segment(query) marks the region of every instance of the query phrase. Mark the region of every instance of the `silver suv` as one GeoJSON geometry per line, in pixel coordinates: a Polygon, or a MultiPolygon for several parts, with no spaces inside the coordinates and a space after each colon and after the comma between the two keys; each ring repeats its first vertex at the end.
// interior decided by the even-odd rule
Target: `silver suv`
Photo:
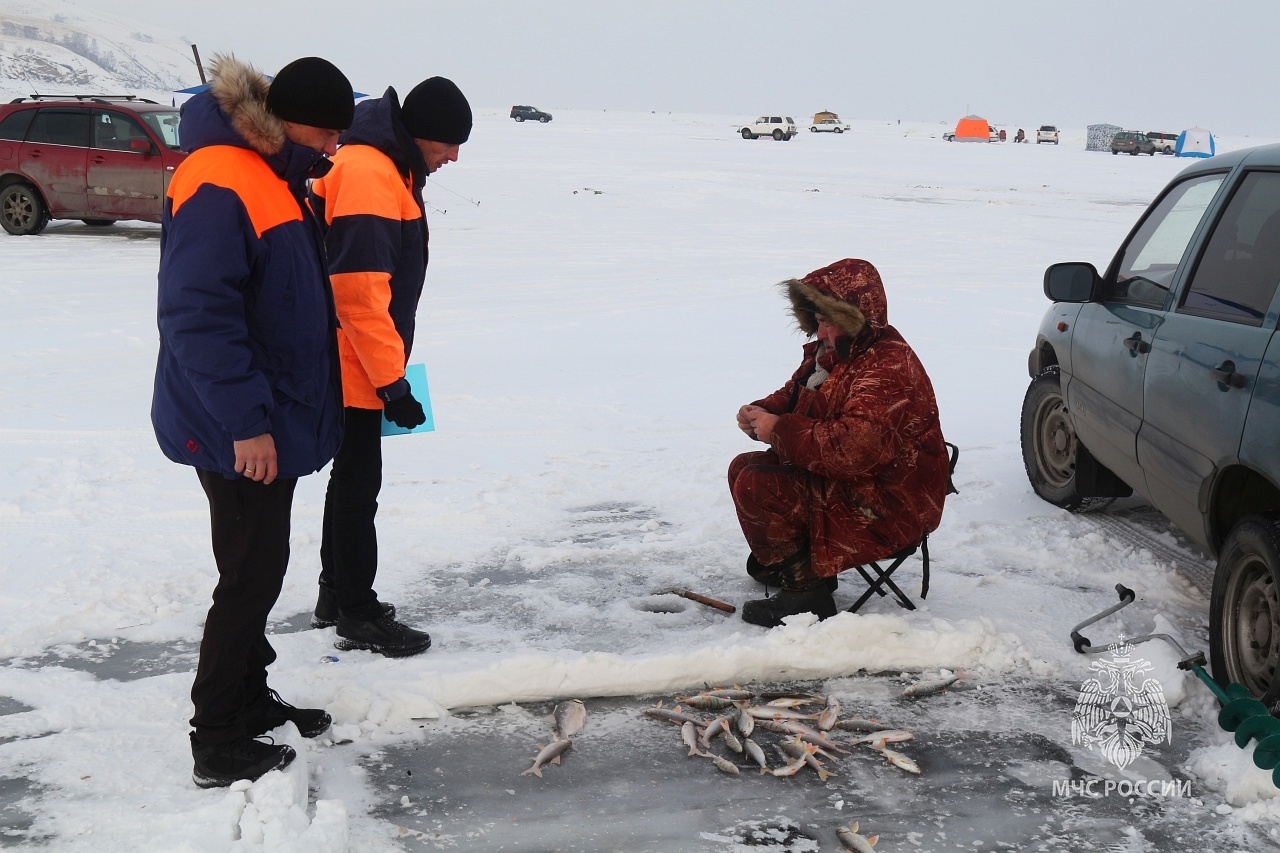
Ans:
{"type": "Polygon", "coordinates": [[[798,131],[792,116],[760,116],[752,123],[741,127],[740,132],[743,139],[755,139],[761,136],[768,136],[780,141],[790,140],[798,131]]]}

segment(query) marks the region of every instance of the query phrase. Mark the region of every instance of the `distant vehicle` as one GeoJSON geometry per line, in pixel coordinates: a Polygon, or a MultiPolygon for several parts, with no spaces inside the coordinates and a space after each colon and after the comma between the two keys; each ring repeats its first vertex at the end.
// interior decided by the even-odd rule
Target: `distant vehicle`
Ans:
{"type": "Polygon", "coordinates": [[[944,141],[950,142],[955,140],[956,134],[954,130],[949,131],[944,131],[943,136],[944,141]]]}
{"type": "Polygon", "coordinates": [[[1134,156],[1144,153],[1154,156],[1156,152],[1156,146],[1145,134],[1134,131],[1120,131],[1113,138],[1110,145],[1111,154],[1127,153],[1134,156]]]}
{"type": "Polygon", "coordinates": [[[534,120],[544,123],[552,121],[552,115],[529,105],[516,105],[511,108],[510,117],[519,123],[528,120],[534,120]]]}
{"type": "Polygon", "coordinates": [[[798,132],[793,118],[789,116],[778,116],[760,116],[752,123],[741,127],[740,132],[743,139],[755,139],[761,136],[768,136],[780,141],[788,141],[798,132]]]}
{"type": "Polygon", "coordinates": [[[1002,131],[993,126],[989,126],[989,141],[992,142],[1004,141],[1001,136],[1002,131]]]}
{"type": "Polygon", "coordinates": [[[1167,155],[1173,155],[1175,151],[1178,134],[1158,132],[1147,132],[1146,135],[1160,152],[1167,155]]]}
{"type": "Polygon", "coordinates": [[[832,132],[840,134],[849,129],[849,125],[841,121],[836,113],[826,112],[814,114],[812,125],[810,127],[810,132],[832,132]]]}
{"type": "Polygon", "coordinates": [[[1038,128],[1036,140],[1037,144],[1048,142],[1056,145],[1059,144],[1059,132],[1056,126],[1049,125],[1045,125],[1038,128]]]}
{"type": "Polygon", "coordinates": [[[39,234],[51,219],[79,219],[91,226],[107,226],[122,218],[160,223],[169,179],[186,156],[179,148],[179,110],[130,95],[63,95],[22,98],[0,106],[0,226],[13,235],[39,234]]]}

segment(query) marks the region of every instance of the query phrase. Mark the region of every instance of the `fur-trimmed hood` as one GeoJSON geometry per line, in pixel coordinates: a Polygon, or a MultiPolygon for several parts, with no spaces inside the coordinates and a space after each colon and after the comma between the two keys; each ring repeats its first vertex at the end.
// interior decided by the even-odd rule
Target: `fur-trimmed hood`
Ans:
{"type": "Polygon", "coordinates": [[[211,82],[208,91],[194,97],[183,106],[180,133],[184,149],[189,151],[210,145],[227,144],[250,148],[265,158],[274,157],[284,149],[286,140],[283,122],[267,110],[266,100],[270,82],[265,75],[231,55],[217,55],[210,65],[211,82]]]}
{"type": "Polygon", "coordinates": [[[809,336],[815,336],[818,326],[814,313],[821,313],[832,320],[851,338],[856,338],[867,328],[877,334],[888,325],[886,299],[880,275],[871,263],[859,259],[845,259],[810,273],[802,279],[794,279],[783,282],[781,286],[786,290],[797,324],[809,336]]]}

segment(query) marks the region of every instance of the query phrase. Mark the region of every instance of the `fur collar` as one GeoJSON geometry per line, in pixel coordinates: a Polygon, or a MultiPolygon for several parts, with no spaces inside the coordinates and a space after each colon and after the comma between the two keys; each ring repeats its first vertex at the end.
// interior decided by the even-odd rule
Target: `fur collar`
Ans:
{"type": "Polygon", "coordinates": [[[270,82],[261,72],[229,55],[215,55],[210,66],[210,93],[233,127],[255,151],[264,156],[272,156],[283,150],[286,140],[283,122],[267,110],[266,100],[270,82]]]}

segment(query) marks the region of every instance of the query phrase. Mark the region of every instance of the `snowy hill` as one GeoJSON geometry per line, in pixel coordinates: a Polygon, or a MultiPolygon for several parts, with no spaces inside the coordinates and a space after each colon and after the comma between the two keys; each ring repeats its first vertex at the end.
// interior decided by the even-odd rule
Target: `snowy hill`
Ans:
{"type": "Polygon", "coordinates": [[[0,5],[0,95],[6,100],[35,92],[48,93],[94,92],[129,93],[167,100],[171,91],[200,82],[188,41],[177,35],[142,23],[86,10],[70,0],[45,0],[39,3],[18,0],[0,5]]]}

